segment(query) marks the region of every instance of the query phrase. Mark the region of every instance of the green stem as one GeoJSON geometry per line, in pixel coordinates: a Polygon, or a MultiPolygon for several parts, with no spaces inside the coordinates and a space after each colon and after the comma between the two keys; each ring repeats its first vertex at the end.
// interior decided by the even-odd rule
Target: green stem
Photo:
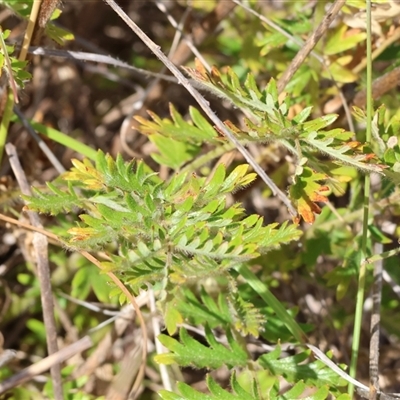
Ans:
{"type": "Polygon", "coordinates": [[[0,163],[1,163],[4,151],[6,141],[9,128],[10,121],[13,115],[14,98],[13,93],[12,91],[8,89],[8,94],[7,99],[2,118],[0,124],[0,163]]]}
{"type": "MultiPolygon", "coordinates": [[[[358,356],[359,352],[361,329],[363,307],[365,291],[366,271],[366,263],[362,262],[360,266],[358,283],[356,308],[352,348],[352,356],[350,366],[350,377],[356,378],[358,356]]],[[[366,141],[367,143],[371,141],[372,133],[372,115],[373,111],[372,96],[372,71],[371,20],[371,0],[366,0],[367,26],[367,118],[366,141]]],[[[370,178],[367,174],[365,177],[364,194],[363,222],[362,241],[362,254],[364,260],[367,254],[368,231],[370,188],[370,178]]],[[[349,395],[353,399],[354,389],[354,385],[349,383],[349,395]]]]}
{"type": "Polygon", "coordinates": [[[377,261],[383,260],[396,255],[400,253],[400,248],[396,248],[382,253],[381,254],[377,254],[366,259],[364,260],[365,264],[371,264],[377,261]]]}

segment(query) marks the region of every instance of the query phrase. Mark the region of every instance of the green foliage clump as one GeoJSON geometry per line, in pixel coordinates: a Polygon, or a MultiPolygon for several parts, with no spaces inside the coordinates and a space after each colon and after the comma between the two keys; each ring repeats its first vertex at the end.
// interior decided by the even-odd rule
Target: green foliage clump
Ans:
{"type": "MultiPolygon", "coordinates": [[[[264,226],[262,218],[256,215],[245,216],[244,210],[237,204],[226,207],[226,195],[251,183],[256,174],[247,174],[247,165],[237,166],[228,176],[222,164],[217,168],[211,179],[200,178],[195,175],[177,174],[168,182],[164,182],[141,161],[125,163],[120,155],[115,161],[100,151],[95,167],[89,160],[73,161],[74,167],[55,183],[48,183],[49,192],[35,191],[37,197],[25,197],[28,209],[57,215],[64,212],[79,211],[80,222],[68,230],[63,240],[66,246],[75,250],[107,250],[107,246],[117,246],[118,250],[116,254],[112,251],[108,254],[110,261],[101,262],[104,271],[113,271],[135,291],[148,285],[155,285],[159,289],[168,289],[167,299],[173,299],[173,291],[178,291],[183,283],[189,283],[212,276],[225,276],[230,280],[230,269],[300,237],[301,232],[293,225],[284,224],[279,227],[276,223],[264,226]],[[58,187],[61,181],[68,181],[68,187],[63,190],[58,187]]],[[[251,332],[257,336],[263,320],[250,304],[246,304],[236,290],[229,290],[230,307],[235,308],[235,321],[228,319],[244,333],[251,332]]],[[[182,317],[175,311],[174,321],[179,321],[182,317]]],[[[172,322],[169,329],[174,332],[176,323],[172,322]]],[[[231,311],[225,306],[225,316],[231,311]]]]}
{"type": "MultiPolygon", "coordinates": [[[[126,163],[120,156],[115,160],[99,151],[95,166],[88,160],[73,160],[74,167],[54,182],[48,184],[48,191],[36,191],[36,197],[25,197],[28,209],[53,214],[77,211],[80,220],[62,239],[66,246],[75,250],[105,251],[111,261],[102,262],[103,270],[115,272],[126,285],[136,290],[149,285],[159,290],[160,307],[163,311],[168,331],[172,335],[186,317],[205,325],[206,346],[190,336],[186,330],[181,328],[179,341],[163,334],[158,338],[171,352],[155,357],[159,363],[215,369],[225,365],[231,368],[254,368],[239,336],[250,334],[258,336],[266,322],[262,314],[242,293],[236,282],[237,270],[249,278],[243,270],[248,261],[299,238],[301,232],[293,225],[263,225],[263,219],[256,215],[246,216],[243,209],[237,204],[227,207],[226,195],[250,183],[256,175],[247,173],[247,166],[241,164],[228,174],[221,164],[210,179],[201,178],[193,174],[175,174],[168,182],[164,182],[141,161],[126,163]],[[204,281],[211,276],[225,279],[228,289],[215,300],[203,287],[200,300],[191,290],[191,284],[204,281]],[[217,341],[208,325],[223,328],[227,336],[228,346],[217,341]]],[[[275,368],[279,368],[279,375],[291,368],[297,374],[285,376],[290,380],[303,379],[311,372],[325,383],[337,384],[335,374],[327,375],[323,367],[313,368],[311,363],[298,367],[299,358],[285,358],[286,364],[275,363],[272,369],[268,356],[257,360],[258,368],[277,376],[275,368]]],[[[235,393],[240,394],[244,390],[232,377],[235,393]]],[[[305,386],[297,381],[292,393],[304,390],[305,386]]],[[[326,387],[317,390],[317,398],[330,392],[326,387]]],[[[208,380],[210,391],[218,391],[215,382],[208,380]]],[[[228,392],[220,389],[220,395],[230,399],[228,392]]],[[[180,386],[181,391],[193,391],[185,386],[180,386]]],[[[175,396],[164,391],[160,396],[175,396]]],[[[310,354],[305,354],[301,361],[305,360],[310,354]]]]}
{"type": "MultiPolygon", "coordinates": [[[[302,268],[319,285],[316,269],[318,258],[328,265],[322,274],[326,287],[335,286],[338,301],[346,296],[367,256],[373,252],[373,242],[388,243],[389,239],[368,220],[363,226],[370,235],[363,243],[350,224],[361,218],[360,172],[366,175],[373,173],[385,178],[378,196],[389,198],[400,182],[400,148],[398,144],[398,117],[381,105],[374,117],[374,143],[365,143],[362,129],[352,132],[342,128],[337,114],[323,113],[319,103],[337,93],[341,84],[355,82],[359,76],[348,65],[357,63],[353,54],[365,42],[365,32],[351,32],[340,20],[327,34],[325,49],[316,49],[328,65],[316,65],[311,61],[305,62],[285,88],[287,94],[280,93],[275,77],[284,71],[300,48],[298,37],[309,35],[313,28],[307,9],[296,17],[279,21],[295,41],[269,27],[264,32],[259,20],[254,26],[237,13],[243,35],[227,23],[227,35],[215,41],[219,53],[237,58],[229,68],[215,66],[209,71],[198,61],[193,68],[183,67],[195,86],[230,105],[232,118],[223,122],[225,126],[242,145],[282,150],[281,165],[275,172],[279,175],[280,186],[299,215],[290,222],[268,224],[257,214],[247,215],[241,204],[228,202],[232,194],[254,182],[256,176],[247,165],[218,166],[209,174],[210,162],[236,147],[194,107],[188,108],[188,119],[172,103],[169,108],[170,118],[162,118],[149,110],[150,120],[138,116],[139,129],[158,149],[151,156],[159,165],[173,170],[172,176],[164,182],[144,161],[125,162],[121,155],[114,159],[100,151],[93,157],[93,151],[68,140],[68,146],[97,162],[72,160],[74,167],[43,189],[34,189],[34,197],[25,197],[27,209],[57,216],[61,228],[59,237],[66,248],[76,252],[102,252],[101,271],[112,272],[135,293],[150,287],[155,292],[167,331],[158,338],[170,353],[156,355],[155,361],[161,364],[212,370],[223,368],[233,369],[228,388],[207,376],[208,394],[203,394],[181,382],[175,387],[180,394],[162,390],[158,395],[167,400],[258,399],[297,399],[307,393],[309,399],[351,399],[345,392],[346,381],[300,346],[294,354],[281,352],[280,340],[304,345],[306,325],[299,326],[295,319],[298,308],[287,309],[270,291],[276,282],[272,272],[280,272],[285,280],[291,271],[302,268]],[[247,335],[274,343],[273,351],[249,355],[247,335]],[[346,191],[351,192],[348,208],[322,208],[329,195],[342,196],[346,191]],[[184,323],[203,327],[204,339],[197,338],[184,323]],[[299,227],[301,220],[314,225],[303,233],[299,227]],[[337,86],[325,90],[326,79],[335,79],[337,86]],[[291,387],[283,394],[280,385],[284,379],[291,387]],[[292,242],[301,240],[295,251],[292,242]]],[[[127,300],[118,287],[110,291],[107,279],[96,279],[94,266],[82,265],[72,281],[73,295],[84,299],[92,290],[102,302],[113,294],[122,303],[127,300]]],[[[34,124],[35,129],[66,146],[65,137],[44,125],[34,124]]],[[[28,76],[23,65],[11,58],[12,72],[19,85],[28,76]]],[[[33,2],[6,1],[21,16],[28,16],[33,2]]],[[[72,36],[49,23],[46,33],[60,43],[72,36]]],[[[33,319],[27,325],[39,337],[44,325],[33,319]]],[[[354,115],[362,127],[367,117],[361,109],[354,108],[354,115]]],[[[79,393],[84,380],[65,385],[65,389],[79,393]]],[[[83,315],[73,321],[76,327],[87,326],[83,315]]],[[[322,2],[316,2],[315,14],[321,13],[322,2]]],[[[0,53],[0,67],[4,68],[6,59],[0,53]]],[[[287,6],[299,11],[299,1],[287,6]]],[[[14,49],[4,46],[6,54],[14,49]]]]}

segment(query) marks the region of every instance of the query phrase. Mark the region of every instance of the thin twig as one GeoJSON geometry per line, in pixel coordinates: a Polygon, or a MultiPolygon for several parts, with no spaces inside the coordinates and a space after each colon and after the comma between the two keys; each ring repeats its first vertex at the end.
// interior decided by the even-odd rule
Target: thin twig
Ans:
{"type": "MultiPolygon", "coordinates": [[[[152,315],[152,322],[155,339],[155,345],[157,354],[162,354],[166,352],[163,346],[157,338],[161,333],[159,317],[157,313],[155,298],[153,289],[149,289],[148,294],[149,292],[149,302],[150,310],[152,315]]],[[[159,366],[161,378],[163,384],[163,388],[166,390],[172,391],[173,389],[170,376],[169,375],[167,366],[161,363],[159,366]]]]}
{"type": "Polygon", "coordinates": [[[277,186],[254,159],[251,155],[228,128],[223,123],[212,110],[206,100],[193,86],[189,81],[171,61],[165,55],[160,49],[130,18],[118,5],[114,0],[104,0],[138,36],[148,47],[167,67],[192,96],[207,115],[221,132],[231,141],[270,189],[285,205],[293,217],[297,216],[297,212],[289,199],[277,186]]]}
{"type": "MultiPolygon", "coordinates": [[[[365,385],[358,381],[353,378],[340,368],[331,360],[319,349],[313,345],[307,344],[306,346],[313,352],[314,356],[328,367],[337,374],[350,383],[357,387],[357,391],[360,396],[368,399],[369,395],[369,388],[365,385]]],[[[386,394],[378,391],[380,397],[378,398],[381,400],[397,400],[400,398],[393,394],[386,394]]]]}
{"type": "Polygon", "coordinates": [[[57,241],[58,244],[59,242],[59,238],[54,234],[45,230],[45,229],[31,225],[7,216],[0,213],[0,220],[2,220],[6,222],[20,227],[26,229],[30,231],[37,232],[42,234],[53,240],[57,241]]]}
{"type": "Polygon", "coordinates": [[[376,254],[372,256],[365,259],[364,263],[367,264],[371,264],[378,261],[391,257],[392,257],[400,253],[400,247],[397,247],[397,248],[384,252],[376,254]]]}
{"type": "MultiPolygon", "coordinates": [[[[160,83],[161,77],[168,69],[163,65],[163,66],[159,73],[159,76],[155,76],[155,79],[149,84],[145,90],[138,91],[138,95],[139,99],[134,102],[132,102],[131,109],[124,119],[121,125],[120,130],[121,147],[131,156],[134,158],[140,158],[130,147],[127,141],[128,133],[134,129],[132,122],[134,116],[143,106],[146,99],[156,86],[157,87],[160,83]]],[[[179,24],[174,36],[173,42],[168,54],[168,58],[173,57],[178,46],[182,35],[182,29],[188,13],[185,13],[179,24]]],[[[161,11],[166,11],[165,6],[157,3],[157,5],[161,11]]],[[[174,83],[177,83],[176,78],[166,75],[170,79],[174,80],[174,83]]],[[[162,170],[160,172],[161,175],[162,170]]]]}
{"type": "MultiPolygon", "coordinates": [[[[220,23],[222,21],[229,15],[236,6],[231,0],[219,0],[214,9],[210,12],[198,23],[193,26],[191,34],[191,41],[195,46],[199,46],[202,43],[209,37],[214,34],[216,29],[220,23]]],[[[176,65],[183,65],[190,57],[192,52],[185,41],[181,41],[171,60],[176,65]]]]}
{"type": "Polygon", "coordinates": [[[111,56],[93,53],[77,51],[50,49],[43,47],[29,47],[29,53],[35,55],[41,55],[53,57],[58,57],[67,59],[83,61],[88,62],[86,61],[111,65],[117,67],[126,69],[136,73],[137,75],[152,78],[157,78],[174,83],[177,83],[176,78],[164,74],[156,73],[135,67],[111,56]]]}
{"type": "Polygon", "coordinates": [[[59,365],[63,362],[77,354],[81,353],[90,348],[93,344],[91,339],[88,335],[78,341],[68,346],[32,365],[0,383],[0,395],[17,386],[19,386],[36,376],[43,373],[49,369],[53,368],[55,365],[59,365]]]}
{"type": "Polygon", "coordinates": [[[41,4],[42,0],[36,0],[38,1],[33,1],[32,7],[28,22],[27,29],[26,29],[19,57],[19,61],[25,61],[29,46],[32,39],[33,34],[36,23],[38,17],[41,4]]]}
{"type": "MultiPolygon", "coordinates": [[[[58,351],[57,336],[57,332],[54,314],[54,308],[49,266],[48,249],[48,244],[47,237],[39,233],[35,233],[33,237],[33,245],[36,251],[37,268],[38,278],[40,283],[41,293],[41,299],[44,323],[46,328],[47,348],[50,356],[58,351]]],[[[15,146],[9,143],[4,147],[9,157],[10,164],[23,194],[27,195],[31,195],[31,191],[29,185],[18,158],[15,146]]],[[[61,375],[61,368],[60,364],[54,364],[50,370],[53,382],[54,394],[55,399],[59,400],[63,400],[63,395],[61,375]]],[[[42,228],[39,216],[35,212],[29,211],[28,214],[31,224],[37,227],[42,228]]]]}
{"type": "Polygon", "coordinates": [[[13,111],[19,118],[21,122],[28,132],[37,143],[39,147],[59,174],[65,172],[65,168],[63,166],[54,154],[47,145],[40,137],[33,128],[29,122],[24,115],[16,105],[14,105],[13,111]]]}
{"type": "MultiPolygon", "coordinates": [[[[154,0],[157,6],[166,16],[171,25],[175,28],[177,33],[182,36],[183,40],[190,50],[194,55],[198,59],[202,63],[209,73],[211,71],[211,67],[193,43],[191,39],[183,32],[183,25],[184,19],[178,24],[172,16],[168,11],[163,3],[159,0],[154,0]]],[[[174,44],[176,41],[177,36],[175,36],[173,43],[171,47],[170,54],[173,54],[175,53],[175,48],[174,44]]],[[[189,9],[188,7],[186,13],[189,9]]],[[[169,54],[170,60],[171,58],[169,54]]]]}
{"type": "Polygon", "coordinates": [[[299,51],[289,66],[279,80],[277,84],[278,92],[281,93],[285,88],[288,83],[318,42],[340,10],[345,4],[347,0],[337,0],[331,7],[320,24],[316,29],[311,35],[305,43],[304,47],[299,51]]]}

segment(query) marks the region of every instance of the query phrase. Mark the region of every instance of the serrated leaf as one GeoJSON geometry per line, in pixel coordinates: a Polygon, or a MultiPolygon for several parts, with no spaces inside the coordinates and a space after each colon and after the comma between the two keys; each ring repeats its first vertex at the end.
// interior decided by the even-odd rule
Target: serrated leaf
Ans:
{"type": "MultiPolygon", "coordinates": [[[[158,336],[158,340],[167,348],[172,352],[168,354],[160,354],[155,357],[156,362],[167,364],[176,363],[182,366],[193,366],[197,368],[218,368],[223,365],[233,367],[244,366],[247,361],[247,355],[244,350],[236,346],[234,352],[232,347],[229,348],[219,343],[215,343],[210,347],[205,346],[189,336],[185,328],[180,328],[180,342],[165,335],[158,336]]],[[[206,333],[212,334],[206,326],[206,333]]],[[[236,343],[232,340],[230,344],[232,346],[236,343]]]]}
{"type": "Polygon", "coordinates": [[[26,202],[26,208],[33,211],[37,211],[56,215],[62,212],[69,212],[83,205],[82,201],[77,196],[71,186],[69,192],[64,192],[51,183],[47,183],[48,188],[55,194],[53,195],[42,192],[35,188],[32,189],[34,195],[33,197],[27,196],[22,196],[26,202]]]}
{"type": "Polygon", "coordinates": [[[152,112],[148,112],[153,121],[149,121],[139,116],[134,117],[140,123],[138,130],[142,133],[151,137],[152,135],[157,134],[167,138],[173,139],[184,144],[200,145],[204,140],[214,140],[217,138],[217,134],[215,130],[200,113],[192,108],[190,108],[190,113],[193,117],[193,123],[185,121],[172,104],[170,104],[170,112],[172,120],[170,119],[162,119],[152,112]]]}
{"type": "Polygon", "coordinates": [[[234,372],[231,378],[231,385],[234,390],[231,392],[222,388],[208,375],[206,379],[207,385],[211,394],[209,395],[197,391],[190,386],[182,382],[178,382],[177,387],[182,395],[175,394],[163,390],[159,392],[160,396],[164,399],[169,400],[262,400],[259,396],[254,396],[244,390],[237,380],[234,372]]]}
{"type": "Polygon", "coordinates": [[[289,225],[288,222],[284,222],[277,230],[275,224],[271,224],[266,227],[268,229],[268,233],[266,233],[261,243],[265,248],[270,249],[275,249],[279,247],[292,241],[298,240],[301,237],[302,233],[295,224],[289,225]]]}
{"type": "Polygon", "coordinates": [[[301,138],[306,142],[306,143],[322,152],[323,153],[328,155],[334,159],[353,166],[362,171],[369,172],[383,173],[384,168],[382,165],[370,163],[369,161],[374,159],[375,155],[371,153],[364,154],[362,151],[362,145],[358,142],[345,142],[335,146],[335,139],[331,137],[319,139],[317,132],[311,132],[311,133],[301,138]]]}
{"type": "Polygon", "coordinates": [[[262,312],[258,309],[251,303],[249,301],[245,301],[237,294],[231,293],[229,296],[229,300],[231,304],[233,310],[234,318],[234,325],[235,329],[243,335],[251,334],[253,336],[257,338],[263,329],[262,327],[266,320],[262,312]]]}
{"type": "MultiPolygon", "coordinates": [[[[284,227],[280,230],[276,225],[264,227],[262,218],[257,216],[245,218],[242,208],[237,204],[227,207],[225,203],[225,195],[250,182],[255,175],[247,174],[247,165],[238,166],[227,178],[224,165],[219,166],[210,182],[193,174],[186,182],[187,174],[177,174],[169,183],[163,182],[141,161],[125,162],[121,156],[115,158],[98,151],[95,167],[89,160],[74,161],[74,167],[66,174],[71,194],[65,193],[58,187],[65,184],[61,181],[49,187],[55,195],[49,195],[36,191],[28,206],[35,207],[40,211],[59,213],[80,205],[80,224],[68,230],[68,238],[66,245],[74,249],[99,250],[110,244],[118,246],[118,255],[110,255],[114,263],[113,270],[123,271],[123,278],[136,292],[141,286],[159,284],[166,279],[174,285],[193,279],[222,275],[238,264],[256,257],[260,254],[298,237],[295,229],[284,227]]],[[[240,331],[257,333],[257,326],[244,319],[236,326],[240,331]]]]}
{"type": "Polygon", "coordinates": [[[93,165],[87,158],[82,162],[76,159],[72,159],[71,162],[74,166],[69,172],[64,173],[63,178],[67,181],[77,181],[88,187],[88,189],[95,190],[99,190],[103,189],[104,182],[101,174],[93,165]]]}
{"type": "Polygon", "coordinates": [[[248,77],[243,85],[240,82],[238,77],[232,69],[228,67],[226,73],[222,73],[214,66],[210,74],[198,60],[196,60],[196,69],[184,67],[185,71],[202,86],[211,91],[219,97],[222,97],[228,100],[236,106],[254,112],[273,114],[276,98],[273,92],[273,86],[267,87],[265,91],[255,90],[253,85],[254,77],[248,77]]]}
{"type": "Polygon", "coordinates": [[[184,317],[187,318],[195,324],[205,325],[207,323],[212,328],[222,325],[227,325],[232,322],[232,318],[226,298],[226,295],[220,294],[218,298],[218,307],[209,294],[202,287],[201,292],[201,300],[200,302],[190,290],[183,290],[183,298],[177,300],[177,308],[184,317]]]}
{"type": "Polygon", "coordinates": [[[297,209],[300,216],[303,217],[306,222],[312,224],[315,220],[315,214],[318,214],[322,211],[317,202],[324,202],[328,201],[327,197],[324,195],[329,189],[317,181],[327,178],[324,174],[315,173],[310,167],[303,167],[301,173],[295,176],[295,181],[289,190],[291,200],[297,209]]]}

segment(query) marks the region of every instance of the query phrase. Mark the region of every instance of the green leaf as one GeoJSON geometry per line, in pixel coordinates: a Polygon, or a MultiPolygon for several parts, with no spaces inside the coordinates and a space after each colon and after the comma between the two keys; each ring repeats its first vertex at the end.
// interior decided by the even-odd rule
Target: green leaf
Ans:
{"type": "Polygon", "coordinates": [[[178,382],[177,387],[182,395],[178,395],[164,390],[158,392],[162,399],[169,400],[261,400],[261,398],[258,394],[254,396],[244,390],[242,386],[237,381],[235,373],[233,373],[231,379],[231,386],[235,390],[231,393],[221,387],[208,375],[206,381],[211,394],[211,396],[197,391],[188,385],[182,382],[178,382]]]}
{"type": "Polygon", "coordinates": [[[193,119],[193,123],[185,121],[181,115],[176,110],[174,106],[170,103],[170,112],[172,120],[159,118],[156,114],[149,112],[150,115],[153,121],[149,121],[139,116],[134,117],[140,123],[138,130],[142,133],[151,137],[152,135],[156,134],[173,139],[182,143],[199,145],[206,140],[215,140],[217,137],[217,133],[215,130],[199,112],[191,107],[189,110],[190,114],[193,119]]]}
{"type": "MultiPolygon", "coordinates": [[[[118,255],[110,253],[112,263],[103,263],[106,271],[121,271],[126,282],[136,291],[146,285],[154,285],[165,281],[174,285],[190,280],[225,274],[237,265],[279,246],[299,238],[301,232],[293,226],[272,224],[263,227],[263,219],[256,215],[245,218],[242,208],[237,203],[227,208],[225,196],[252,181],[254,174],[247,174],[248,165],[239,165],[227,177],[224,165],[219,166],[210,181],[193,175],[177,174],[169,183],[161,181],[142,161],[125,162],[120,155],[115,159],[99,151],[95,166],[88,160],[72,160],[74,167],[64,175],[62,179],[48,186],[54,195],[35,190],[35,197],[28,198],[28,208],[55,214],[72,211],[80,206],[80,223],[69,229],[65,244],[73,249],[90,250],[102,250],[118,245],[118,255]],[[66,180],[69,186],[69,192],[60,189],[66,180]]],[[[242,332],[257,335],[261,325],[260,313],[249,304],[242,303],[237,309],[236,321],[232,325],[242,332]]],[[[178,314],[171,314],[169,329],[173,331],[176,327],[178,314]]]]}
{"type": "Polygon", "coordinates": [[[195,325],[203,325],[207,324],[212,328],[223,325],[231,324],[233,321],[225,294],[220,293],[218,297],[218,305],[202,286],[201,291],[201,301],[188,289],[182,289],[182,293],[178,300],[176,307],[182,315],[195,325]]]}
{"type": "Polygon", "coordinates": [[[255,337],[258,337],[260,332],[264,329],[262,327],[266,320],[266,319],[262,312],[258,309],[251,303],[249,301],[245,301],[238,293],[230,293],[229,298],[234,316],[234,328],[244,336],[250,334],[255,337]]]}
{"type": "Polygon", "coordinates": [[[182,141],[178,141],[169,137],[166,137],[159,134],[154,134],[149,136],[150,141],[154,143],[161,154],[152,153],[152,157],[155,161],[161,165],[165,165],[173,169],[177,169],[181,167],[184,163],[189,161],[193,159],[199,151],[200,147],[196,145],[191,145],[190,143],[186,143],[182,141]]]}
{"type": "Polygon", "coordinates": [[[278,32],[273,32],[275,33],[270,33],[257,42],[257,46],[261,46],[260,55],[264,56],[269,53],[272,49],[283,46],[287,43],[287,37],[282,34],[278,32]]]}
{"type": "Polygon", "coordinates": [[[45,31],[47,36],[53,40],[57,43],[62,46],[66,44],[67,41],[71,41],[75,39],[75,37],[73,33],[65,29],[55,25],[51,23],[47,23],[45,31]]]}
{"type": "Polygon", "coordinates": [[[169,335],[173,335],[176,333],[177,329],[177,325],[178,325],[183,323],[183,319],[181,313],[177,310],[175,305],[174,302],[171,302],[167,303],[164,315],[165,324],[169,335]]]}
{"type": "Polygon", "coordinates": [[[254,76],[249,73],[243,86],[238,77],[230,67],[226,69],[227,73],[223,74],[214,66],[210,74],[197,60],[196,65],[196,69],[184,67],[185,71],[202,86],[209,90],[218,96],[228,100],[236,106],[256,114],[261,113],[266,113],[275,118],[274,110],[277,97],[274,92],[275,84],[269,84],[264,92],[256,89],[254,76]]]}
{"type": "Polygon", "coordinates": [[[306,107],[298,114],[294,117],[292,121],[296,123],[296,124],[300,124],[306,121],[310,115],[312,111],[313,107],[306,107]]]}
{"type": "MultiPolygon", "coordinates": [[[[346,386],[347,382],[319,360],[311,362],[306,362],[310,355],[310,351],[307,350],[301,353],[291,356],[280,358],[280,346],[277,347],[275,351],[261,356],[258,361],[262,367],[266,368],[275,376],[282,376],[289,382],[296,383],[301,379],[308,385],[313,385],[317,387],[320,387],[324,385],[331,386],[346,386]]],[[[324,388],[322,392],[328,394],[329,390],[326,392],[327,388],[324,388]]]]}
{"type": "Polygon", "coordinates": [[[91,290],[93,290],[99,300],[104,303],[110,303],[110,291],[111,287],[109,284],[109,279],[106,275],[100,274],[98,268],[93,265],[89,264],[82,267],[76,272],[72,281],[72,287],[71,296],[78,298],[83,300],[87,298],[91,290]]]}
{"type": "Polygon", "coordinates": [[[354,73],[348,67],[341,65],[338,61],[340,60],[337,60],[337,61],[330,64],[329,67],[329,71],[324,71],[323,76],[328,79],[335,79],[335,81],[342,83],[349,83],[356,82],[358,78],[358,76],[354,73]]]}
{"type": "Polygon", "coordinates": [[[264,251],[269,250],[276,249],[289,242],[298,240],[303,233],[298,229],[297,225],[293,224],[289,225],[287,221],[277,229],[276,230],[277,225],[273,224],[267,225],[264,230],[264,236],[260,244],[262,244],[264,251]]]}
{"type": "Polygon", "coordinates": [[[210,140],[215,139],[217,135],[215,130],[210,124],[201,114],[197,109],[191,106],[189,108],[189,113],[195,125],[195,126],[199,128],[201,132],[201,136],[206,140],[210,140]]]}
{"type": "Polygon", "coordinates": [[[180,342],[172,338],[162,334],[158,336],[158,340],[172,353],[160,354],[154,357],[157,363],[168,364],[176,363],[181,366],[190,366],[198,368],[218,368],[224,365],[231,367],[245,366],[247,362],[247,355],[246,351],[242,349],[227,331],[227,336],[229,344],[229,348],[215,341],[213,335],[206,325],[206,337],[210,347],[205,346],[188,335],[187,331],[183,328],[180,329],[180,342]]]}
{"type": "Polygon", "coordinates": [[[312,224],[315,220],[315,214],[318,214],[322,211],[317,202],[325,202],[329,199],[324,195],[330,188],[317,182],[327,177],[323,174],[317,173],[308,167],[298,167],[294,183],[289,190],[291,199],[297,209],[300,216],[303,217],[306,222],[312,224]]]}
{"type": "Polygon", "coordinates": [[[371,172],[382,173],[383,169],[384,169],[382,165],[375,164],[368,162],[375,156],[371,153],[367,153],[365,154],[358,150],[361,144],[357,142],[340,143],[339,145],[335,145],[335,138],[320,138],[316,132],[312,132],[300,138],[309,145],[323,153],[328,155],[334,159],[342,162],[345,164],[351,165],[364,172],[371,172]]]}
{"type": "Polygon", "coordinates": [[[31,318],[26,322],[26,324],[27,328],[33,332],[35,333],[35,337],[44,343],[46,342],[46,330],[43,322],[39,320],[31,318]]]}
{"type": "Polygon", "coordinates": [[[75,151],[84,156],[94,160],[97,158],[97,152],[93,149],[68,135],[61,132],[55,129],[36,122],[30,120],[29,122],[33,128],[43,135],[54,141],[75,151]]]}
{"type": "Polygon", "coordinates": [[[393,242],[394,241],[385,235],[383,233],[379,228],[378,226],[372,225],[368,225],[368,229],[374,241],[383,244],[389,244],[393,242]]]}
{"type": "Polygon", "coordinates": [[[302,125],[302,129],[307,132],[310,132],[319,131],[330,125],[338,118],[338,114],[329,114],[303,123],[302,125]]]}
{"type": "Polygon", "coordinates": [[[83,206],[82,200],[80,200],[70,184],[69,188],[69,192],[60,191],[53,183],[47,183],[47,185],[53,194],[48,194],[35,188],[32,189],[34,195],[33,197],[27,196],[22,196],[26,202],[26,206],[29,210],[42,212],[56,215],[62,212],[68,212],[83,206]]]}
{"type": "Polygon", "coordinates": [[[333,33],[328,40],[324,47],[324,54],[330,56],[350,49],[354,49],[358,43],[363,42],[366,38],[366,34],[367,33],[363,32],[348,34],[348,27],[345,25],[340,25],[332,31],[333,33]]]}

